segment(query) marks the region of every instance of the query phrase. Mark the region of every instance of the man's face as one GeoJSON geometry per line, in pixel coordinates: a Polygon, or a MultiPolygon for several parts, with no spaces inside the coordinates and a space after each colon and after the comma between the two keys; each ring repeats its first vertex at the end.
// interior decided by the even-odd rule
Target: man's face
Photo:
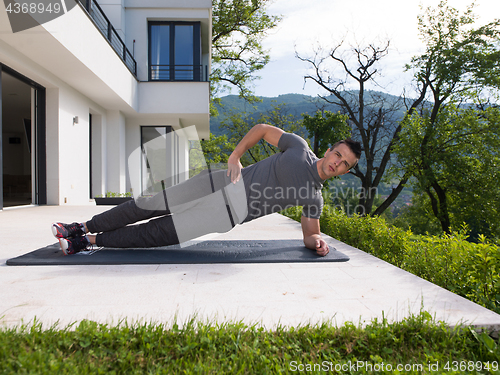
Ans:
{"type": "Polygon", "coordinates": [[[330,149],[325,152],[325,153],[321,169],[320,177],[325,180],[332,177],[342,175],[348,172],[351,167],[354,166],[357,160],[356,156],[354,154],[346,144],[341,144],[337,146],[332,150],[330,149]]]}

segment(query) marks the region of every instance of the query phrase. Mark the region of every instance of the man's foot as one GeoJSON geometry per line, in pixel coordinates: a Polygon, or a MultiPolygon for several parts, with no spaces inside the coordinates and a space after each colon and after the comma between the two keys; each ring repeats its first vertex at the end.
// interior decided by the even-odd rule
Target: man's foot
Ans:
{"type": "Polygon", "coordinates": [[[54,236],[59,239],[62,238],[70,238],[82,236],[86,235],[85,228],[82,223],[78,223],[66,224],[57,222],[52,224],[52,231],[54,236]]]}
{"type": "Polygon", "coordinates": [[[77,237],[68,239],[63,238],[59,239],[60,246],[62,250],[65,255],[75,254],[81,251],[88,250],[92,249],[92,245],[86,235],[81,237],[77,237]]]}

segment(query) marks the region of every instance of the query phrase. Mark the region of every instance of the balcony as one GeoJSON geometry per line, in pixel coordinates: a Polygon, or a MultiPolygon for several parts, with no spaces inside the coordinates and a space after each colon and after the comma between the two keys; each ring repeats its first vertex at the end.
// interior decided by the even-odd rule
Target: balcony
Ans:
{"type": "Polygon", "coordinates": [[[125,44],[101,8],[95,0],[77,0],[86,11],[92,21],[109,43],[113,49],[118,55],[133,75],[137,78],[137,64],[133,56],[126,47],[125,44]]]}
{"type": "Polygon", "coordinates": [[[198,65],[156,65],[150,64],[150,70],[149,81],[183,81],[204,82],[208,82],[208,66],[198,65]]]}

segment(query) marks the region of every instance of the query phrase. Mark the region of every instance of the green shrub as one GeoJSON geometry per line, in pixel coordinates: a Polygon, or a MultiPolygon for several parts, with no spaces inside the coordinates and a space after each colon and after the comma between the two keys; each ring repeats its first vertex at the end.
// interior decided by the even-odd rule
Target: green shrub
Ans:
{"type": "MultiPolygon", "coordinates": [[[[387,225],[384,219],[379,217],[361,216],[356,215],[349,217],[339,210],[333,209],[325,209],[320,219],[321,228],[322,232],[345,243],[371,254],[400,267],[404,260],[405,244],[410,241],[411,231],[404,231],[401,229],[387,225]]],[[[287,216],[300,222],[301,208],[295,207],[282,212],[287,216]]]]}
{"type": "MultiPolygon", "coordinates": [[[[467,228],[465,227],[448,235],[415,237],[410,230],[406,231],[389,225],[381,217],[367,217],[355,216],[349,217],[341,211],[327,208],[320,219],[322,232],[347,244],[362,250],[431,282],[492,310],[500,314],[500,248],[490,242],[483,236],[479,235],[479,243],[472,243],[467,241],[467,228]]],[[[289,217],[300,222],[301,208],[295,208],[282,212],[289,217]]]]}
{"type": "Polygon", "coordinates": [[[465,297],[481,305],[498,312],[500,311],[500,248],[488,242],[484,236],[479,235],[479,243],[472,243],[467,241],[466,228],[453,232],[449,235],[433,236],[422,236],[421,240],[407,245],[405,252],[405,261],[402,268],[455,293],[465,297]]]}

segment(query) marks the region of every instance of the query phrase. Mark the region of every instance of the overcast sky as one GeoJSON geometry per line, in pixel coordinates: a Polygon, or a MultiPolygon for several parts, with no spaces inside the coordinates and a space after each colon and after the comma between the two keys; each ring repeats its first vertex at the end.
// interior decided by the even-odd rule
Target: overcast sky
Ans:
{"type": "MultiPolygon", "coordinates": [[[[295,50],[303,57],[312,57],[315,46],[331,47],[343,38],[352,42],[356,40],[360,46],[387,40],[391,42],[389,55],[383,59],[382,73],[384,78],[379,81],[385,89],[394,94],[399,94],[404,83],[410,80],[409,74],[403,75],[403,66],[410,61],[411,57],[422,51],[422,45],[418,37],[417,15],[420,11],[420,6],[437,6],[438,0],[317,0],[274,0],[268,9],[269,14],[282,15],[283,19],[277,28],[271,32],[264,42],[264,47],[270,50],[271,62],[258,74],[263,78],[255,83],[255,93],[259,96],[275,97],[282,94],[295,93],[315,95],[324,93],[315,82],[309,81],[304,85],[304,76],[310,67],[308,63],[302,62],[295,57],[295,50]]],[[[475,12],[479,17],[478,24],[484,24],[500,17],[500,0],[477,0],[475,12]]],[[[448,0],[449,4],[463,11],[472,0],[448,0]]]]}

